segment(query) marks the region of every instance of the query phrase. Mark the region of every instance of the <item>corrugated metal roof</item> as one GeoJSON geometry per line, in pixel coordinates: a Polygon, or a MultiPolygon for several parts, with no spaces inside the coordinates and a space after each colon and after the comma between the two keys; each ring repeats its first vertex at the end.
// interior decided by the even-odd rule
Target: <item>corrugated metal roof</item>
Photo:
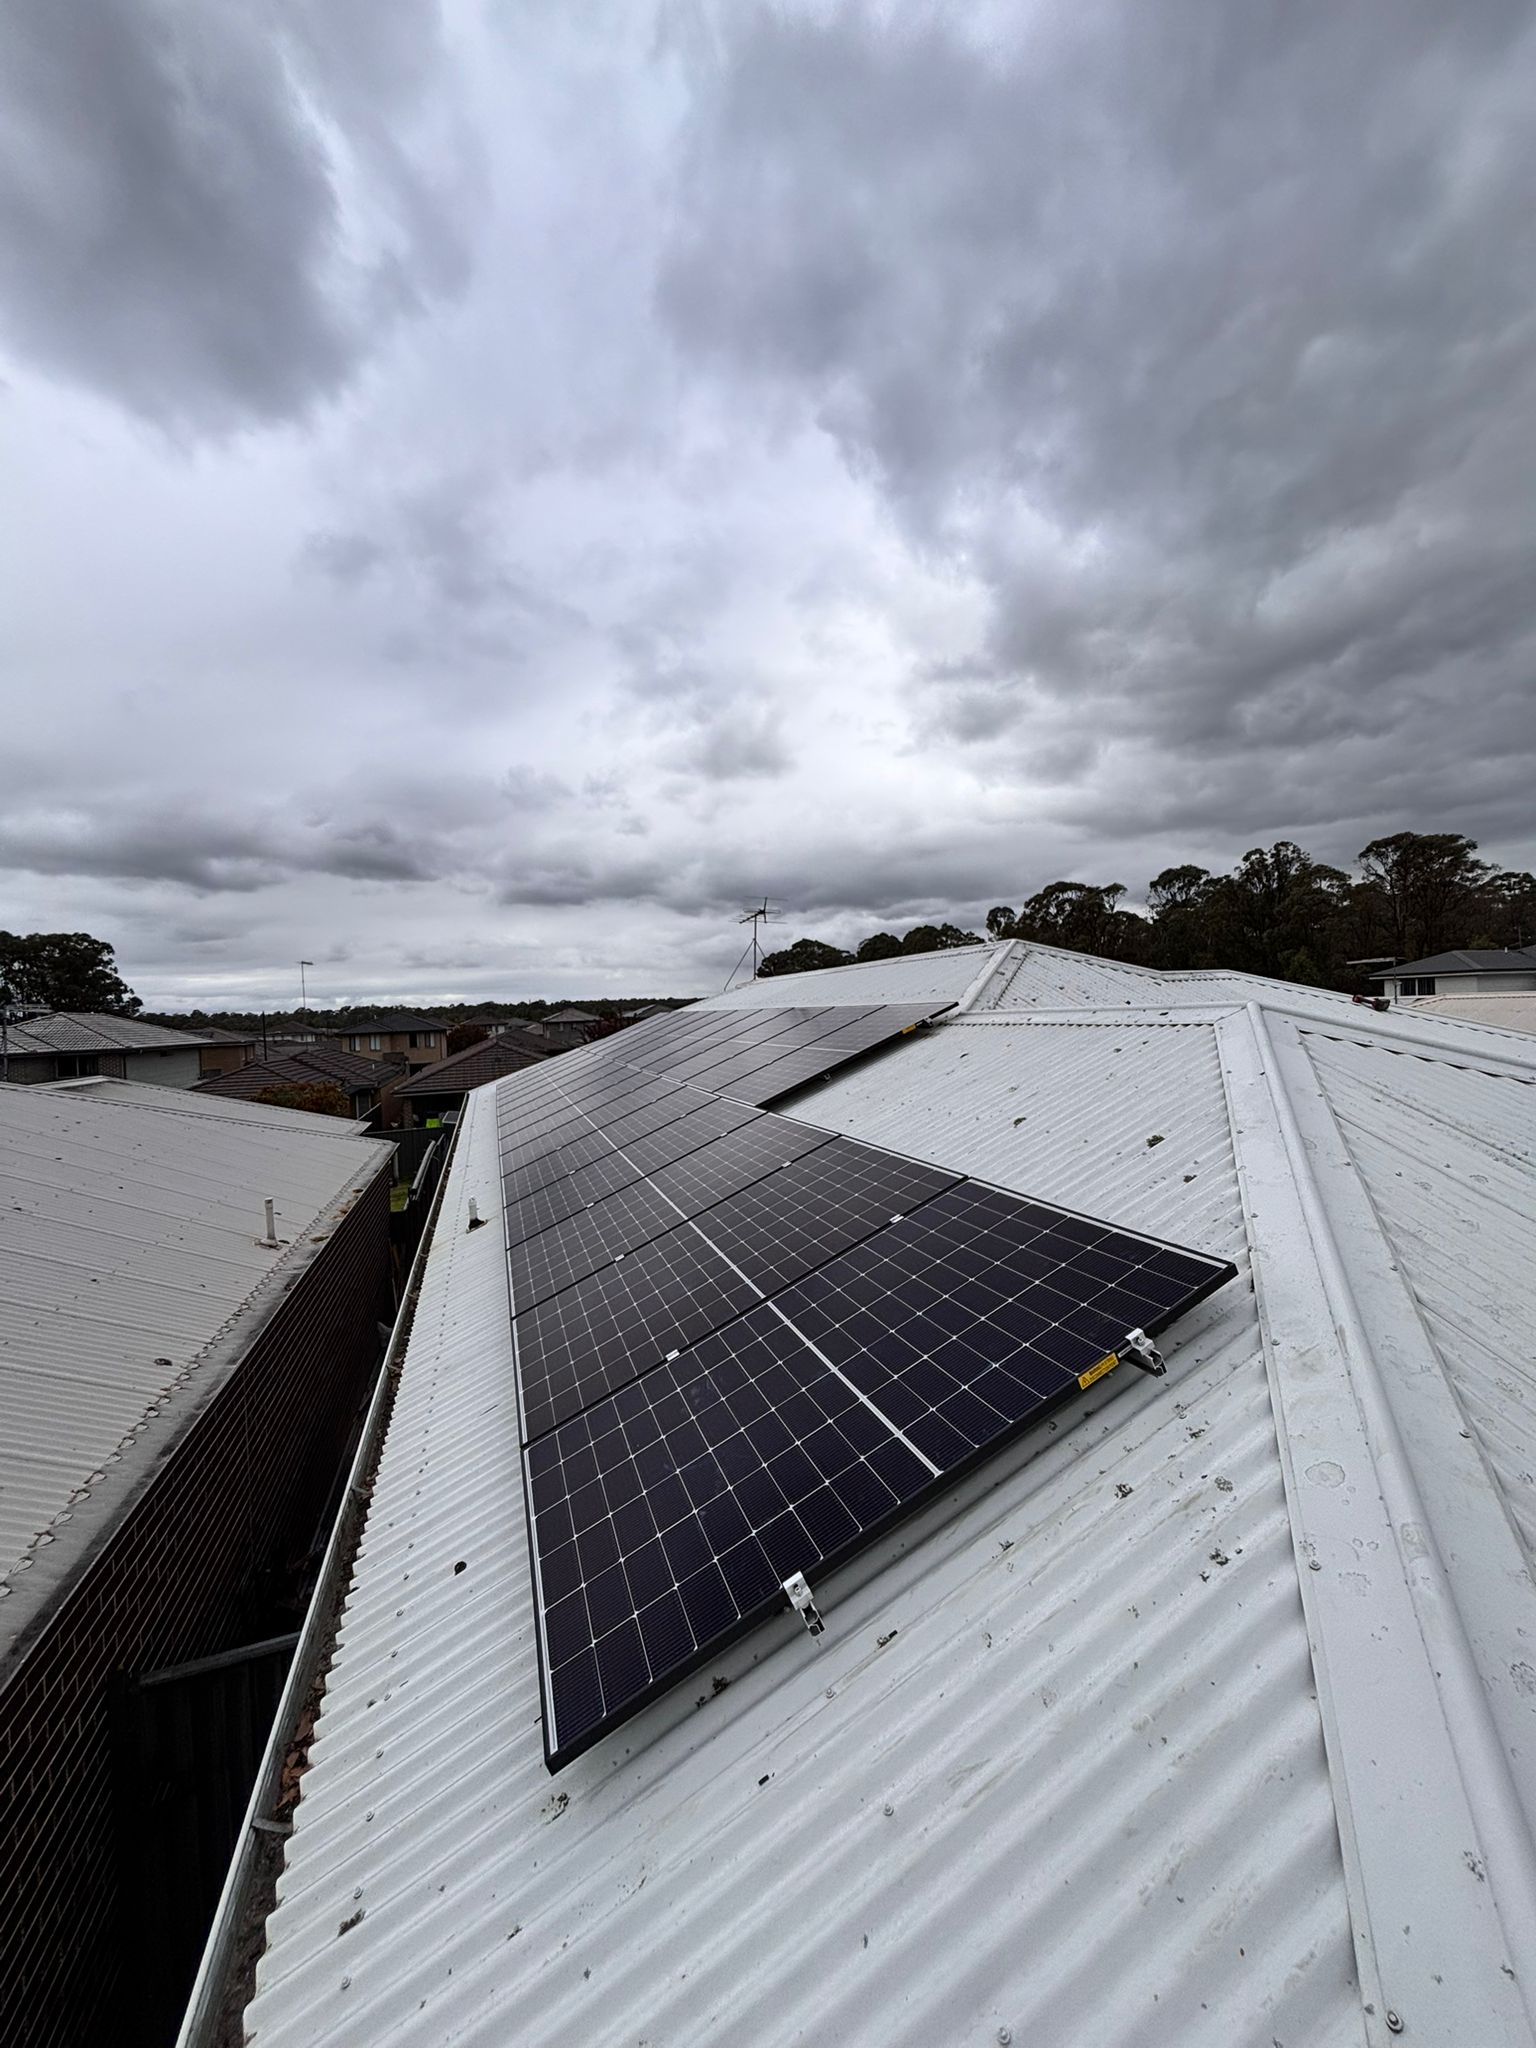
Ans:
{"type": "MultiPolygon", "coordinates": [[[[817,1590],[830,1625],[816,1647],[786,1615],[551,1779],[544,1773],[500,1233],[466,1231],[468,1201],[493,1214],[500,1189],[492,1100],[471,1096],[247,2023],[258,2048],[344,2043],[907,2042],[1327,2043],[1532,2041],[1521,1976],[1534,1778],[1518,1643],[1536,1640],[1531,1581],[1499,1548],[1520,1482],[1536,1308],[1515,1278],[1536,1212],[1523,1083],[1470,1032],[1460,1059],[1405,1046],[1373,1012],[1278,1008],[1272,1044],[1252,993],[1217,1007],[1121,1010],[1116,963],[1085,963],[1063,1018],[1009,992],[1034,949],[1011,949],[950,982],[976,1006],[801,1095],[795,1115],[1234,1258],[1241,1276],[1170,1332],[1167,1379],[1094,1393],[817,1590]]],[[[758,984],[735,999],[796,1001],[903,998],[945,955],[758,984]]]]}
{"type": "Polygon", "coordinates": [[[198,1089],[176,1090],[109,1077],[90,1077],[74,1080],[41,1084],[46,1091],[94,1102],[110,1102],[152,1109],[166,1113],[251,1124],[281,1131],[309,1131],[334,1138],[341,1132],[365,1129],[364,1119],[352,1122],[333,1116],[314,1114],[238,1098],[211,1094],[198,1089]]]}
{"type": "Polygon", "coordinates": [[[13,1636],[42,1581],[57,1582],[99,1495],[112,1494],[131,1463],[151,1457],[179,1424],[178,1400],[192,1387],[209,1348],[296,1255],[321,1216],[375,1177],[390,1149],[337,1128],[332,1136],[42,1089],[0,1086],[0,1547],[0,1642],[13,1636]],[[263,1201],[274,1199],[281,1249],[265,1249],[263,1201]]]}
{"type": "Polygon", "coordinates": [[[993,946],[974,946],[906,956],[802,974],[774,976],[747,983],[700,1007],[772,1007],[793,1006],[805,1000],[807,991],[821,1004],[843,1004],[958,999],[997,948],[993,946]]]}

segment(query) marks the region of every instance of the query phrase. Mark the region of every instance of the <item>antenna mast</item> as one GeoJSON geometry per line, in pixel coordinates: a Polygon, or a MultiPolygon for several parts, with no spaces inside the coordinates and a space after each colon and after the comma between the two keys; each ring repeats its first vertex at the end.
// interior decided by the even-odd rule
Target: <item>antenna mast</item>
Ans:
{"type": "Polygon", "coordinates": [[[759,940],[759,927],[769,921],[770,914],[768,902],[765,896],[760,907],[752,910],[742,916],[738,921],[742,925],[750,924],[752,928],[751,940],[752,962],[752,979],[757,978],[762,949],[759,940]]]}

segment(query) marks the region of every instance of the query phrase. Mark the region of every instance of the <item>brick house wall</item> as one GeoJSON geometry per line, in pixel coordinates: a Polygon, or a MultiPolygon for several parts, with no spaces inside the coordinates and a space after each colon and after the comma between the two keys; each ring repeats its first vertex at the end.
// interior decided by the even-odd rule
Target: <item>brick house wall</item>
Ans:
{"type": "Polygon", "coordinates": [[[154,1960],[122,1953],[109,1698],[114,1673],[160,1669],[232,1647],[247,1638],[251,1613],[276,1570],[309,1546],[382,1349],[379,1328],[394,1312],[388,1248],[389,1172],[379,1172],[255,1333],[252,1342],[73,1580],[0,1669],[0,2038],[7,2048],[79,2048],[77,2044],[133,2040],[133,1974],[154,1960]]]}

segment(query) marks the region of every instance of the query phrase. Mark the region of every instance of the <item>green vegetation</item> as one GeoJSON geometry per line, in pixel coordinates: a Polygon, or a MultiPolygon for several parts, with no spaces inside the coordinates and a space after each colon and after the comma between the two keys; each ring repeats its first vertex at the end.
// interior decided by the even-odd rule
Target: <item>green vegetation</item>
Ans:
{"type": "MultiPolygon", "coordinates": [[[[1054,880],[1015,908],[999,904],[986,915],[988,937],[1016,938],[1163,968],[1227,968],[1342,988],[1358,986],[1361,972],[1346,963],[1376,957],[1417,958],[1460,947],[1512,947],[1536,942],[1536,876],[1499,870],[1477,857],[1476,843],[1463,835],[1402,832],[1374,840],[1359,852],[1357,876],[1321,863],[1289,840],[1248,851],[1231,873],[1218,876],[1195,864],[1166,868],[1148,884],[1144,912],[1123,907],[1124,885],[1054,880]]],[[[761,973],[779,974],[976,942],[976,934],[924,924],[905,934],[874,933],[853,954],[808,938],[766,957],[761,973]]]]}
{"type": "Polygon", "coordinates": [[[117,973],[112,946],[85,933],[38,933],[23,935],[0,931],[0,999],[54,1010],[135,1016],[143,1005],[117,973]]]}

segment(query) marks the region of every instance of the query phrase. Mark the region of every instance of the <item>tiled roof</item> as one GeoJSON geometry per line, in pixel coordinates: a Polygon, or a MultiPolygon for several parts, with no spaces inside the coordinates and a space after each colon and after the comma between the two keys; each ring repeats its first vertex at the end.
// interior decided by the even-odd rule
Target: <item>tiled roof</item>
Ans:
{"type": "Polygon", "coordinates": [[[1405,976],[1471,974],[1536,973],[1536,948],[1520,949],[1455,949],[1415,961],[1401,962],[1373,973],[1370,978],[1374,980],[1395,979],[1405,976]]]}
{"type": "Polygon", "coordinates": [[[557,1053],[521,1033],[508,1031],[473,1045],[429,1067],[421,1069],[395,1092],[402,1097],[464,1093],[557,1053]]]}
{"type": "Polygon", "coordinates": [[[387,1033],[431,1031],[443,1032],[448,1028],[439,1020],[417,1013],[400,1011],[384,1013],[378,1016],[348,1021],[340,1024],[329,1022],[323,1027],[328,1035],[341,1037],[371,1033],[387,1033]]]}
{"type": "Polygon", "coordinates": [[[350,1094],[381,1090],[394,1076],[406,1070],[399,1059],[376,1059],[324,1045],[296,1048],[282,1055],[251,1062],[231,1073],[209,1077],[196,1084],[196,1091],[255,1099],[263,1090],[276,1086],[303,1085],[332,1082],[350,1094]]]}
{"type": "Polygon", "coordinates": [[[7,1033],[11,1054],[86,1054],[121,1051],[193,1049],[210,1041],[211,1034],[176,1030],[123,1017],[90,1013],[49,1013],[11,1024],[7,1033]]]}

